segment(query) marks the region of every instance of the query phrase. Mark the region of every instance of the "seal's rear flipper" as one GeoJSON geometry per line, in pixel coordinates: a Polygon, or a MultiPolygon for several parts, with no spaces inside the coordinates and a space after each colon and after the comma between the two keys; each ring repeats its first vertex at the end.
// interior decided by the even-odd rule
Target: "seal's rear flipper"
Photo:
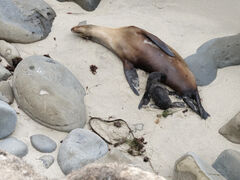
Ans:
{"type": "Polygon", "coordinates": [[[125,76],[128,82],[130,87],[135,94],[139,96],[139,93],[137,89],[139,88],[139,82],[138,75],[135,68],[134,68],[133,64],[129,62],[126,60],[124,60],[123,63],[125,76]]]}
{"type": "Polygon", "coordinates": [[[195,113],[199,114],[198,108],[197,108],[193,102],[193,100],[187,96],[183,96],[183,100],[195,113]]]}
{"type": "Polygon", "coordinates": [[[144,31],[144,33],[145,37],[146,37],[150,40],[157,46],[162,50],[168,55],[172,57],[176,56],[175,55],[168,46],[167,44],[166,44],[162,41],[156,36],[146,31],[144,31]]]}
{"type": "Polygon", "coordinates": [[[196,91],[195,95],[195,99],[199,110],[199,114],[203,119],[207,119],[210,115],[206,112],[202,106],[200,98],[198,91],[196,91]]]}
{"type": "Polygon", "coordinates": [[[150,101],[150,97],[148,92],[146,91],[144,94],[144,95],[141,100],[139,104],[138,109],[141,109],[143,105],[147,105],[150,101]]]}

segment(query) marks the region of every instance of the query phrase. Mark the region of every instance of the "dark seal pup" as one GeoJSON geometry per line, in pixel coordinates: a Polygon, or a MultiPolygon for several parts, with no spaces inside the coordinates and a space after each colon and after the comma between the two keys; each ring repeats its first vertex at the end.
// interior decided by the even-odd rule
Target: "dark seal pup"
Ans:
{"type": "Polygon", "coordinates": [[[173,93],[169,91],[164,87],[162,83],[164,83],[166,80],[166,76],[163,74],[159,72],[154,72],[150,74],[148,78],[145,92],[141,101],[138,107],[140,110],[143,105],[147,105],[150,101],[151,97],[153,101],[158,108],[165,110],[169,108],[178,108],[185,107],[183,102],[173,102],[172,104],[171,98],[170,100],[169,95],[174,95],[173,93]]]}
{"type": "Polygon", "coordinates": [[[202,107],[196,83],[194,75],[191,72],[181,56],[172,48],[166,44],[154,35],[144,30],[134,26],[124,27],[115,29],[93,25],[82,25],[71,28],[72,32],[77,33],[83,38],[86,39],[91,40],[104,46],[117,55],[123,63],[124,71],[127,80],[131,88],[135,94],[139,95],[137,89],[139,84],[137,72],[135,68],[139,68],[147,72],[160,72],[166,76],[165,84],[174,90],[178,95],[182,97],[184,101],[190,108],[204,119],[206,119],[209,115],[202,107]]]}

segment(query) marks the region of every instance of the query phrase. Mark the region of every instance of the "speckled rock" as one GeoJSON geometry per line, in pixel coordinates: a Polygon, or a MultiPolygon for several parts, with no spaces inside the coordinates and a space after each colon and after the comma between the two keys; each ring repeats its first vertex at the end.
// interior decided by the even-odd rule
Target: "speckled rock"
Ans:
{"type": "Polygon", "coordinates": [[[225,138],[234,143],[240,144],[240,112],[238,112],[231,120],[222,127],[219,129],[219,133],[225,137],[225,138]]]}
{"type": "Polygon", "coordinates": [[[238,151],[233,150],[229,149],[222,152],[218,157],[214,163],[213,166],[216,170],[228,180],[239,180],[240,176],[240,152],[238,151]]]}
{"type": "Polygon", "coordinates": [[[1,0],[0,3],[0,39],[6,40],[10,42],[29,43],[40,40],[46,37],[50,33],[53,21],[56,15],[53,9],[46,3],[42,0],[1,0]]]}
{"type": "Polygon", "coordinates": [[[198,49],[196,53],[186,58],[185,60],[191,70],[194,74],[196,78],[197,82],[197,84],[201,86],[210,84],[216,77],[217,73],[217,68],[221,68],[229,66],[238,65],[240,65],[240,34],[236,35],[213,39],[208,41],[198,48],[198,49]]]}
{"type": "Polygon", "coordinates": [[[28,148],[26,144],[23,142],[19,140],[14,137],[11,137],[0,141],[0,149],[4,151],[8,152],[16,156],[21,157],[25,156],[28,152],[28,148]]]}
{"type": "Polygon", "coordinates": [[[42,161],[45,168],[48,169],[54,162],[54,157],[50,155],[45,155],[41,157],[38,159],[42,161]]]}
{"type": "Polygon", "coordinates": [[[9,83],[10,82],[5,81],[1,81],[0,84],[0,100],[4,101],[9,104],[12,104],[14,100],[14,97],[12,89],[9,83]]]}
{"type": "Polygon", "coordinates": [[[101,164],[97,164],[93,163],[86,166],[79,170],[73,172],[66,177],[67,180],[101,180],[151,180],[165,180],[165,178],[158,176],[154,174],[140,169],[130,165],[125,165],[117,163],[101,164]]]}
{"type": "Polygon", "coordinates": [[[86,121],[86,114],[84,101],[85,91],[80,83],[74,75],[65,67],[56,61],[55,61],[50,58],[42,56],[32,56],[21,61],[15,70],[13,78],[13,89],[15,98],[20,108],[34,120],[45,126],[62,131],[70,131],[73,129],[84,126],[86,121]]]}
{"type": "Polygon", "coordinates": [[[59,165],[61,169],[64,174],[68,174],[74,170],[80,169],[81,168],[88,164],[93,162],[98,159],[104,156],[108,151],[108,147],[106,143],[98,136],[94,133],[88,130],[77,128],[79,129],[75,129],[69,133],[67,137],[63,140],[63,142],[60,147],[57,159],[59,165]]]}
{"type": "MultiPolygon", "coordinates": [[[[88,11],[92,11],[96,9],[99,4],[101,0],[72,0],[75,2],[79,5],[85,10],[88,11]]],[[[70,0],[57,0],[60,2],[68,1],[70,0]]]]}
{"type": "Polygon", "coordinates": [[[51,139],[48,137],[44,135],[38,134],[36,135],[34,135],[30,137],[31,143],[34,148],[39,151],[45,153],[50,153],[54,151],[55,151],[55,150],[57,146],[56,142],[51,139]]]}
{"type": "Polygon", "coordinates": [[[199,159],[194,153],[188,153],[186,154],[176,161],[174,169],[173,179],[171,180],[227,180],[222,176],[213,168],[199,159]]]}
{"type": "Polygon", "coordinates": [[[0,150],[0,170],[1,180],[47,180],[47,178],[36,173],[30,165],[25,162],[21,159],[17,157],[6,152],[0,150]]]}
{"type": "Polygon", "coordinates": [[[16,112],[15,112],[13,108],[6,103],[0,100],[0,132],[0,139],[4,138],[8,136],[12,133],[14,132],[16,126],[17,118],[16,112]]]}
{"type": "Polygon", "coordinates": [[[4,67],[0,64],[0,81],[7,80],[11,75],[11,73],[4,67]]]}

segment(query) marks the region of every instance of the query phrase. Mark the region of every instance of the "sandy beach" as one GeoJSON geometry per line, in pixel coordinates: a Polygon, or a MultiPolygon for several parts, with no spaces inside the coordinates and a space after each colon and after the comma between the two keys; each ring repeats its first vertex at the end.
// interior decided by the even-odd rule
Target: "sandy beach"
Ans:
{"type": "MultiPolygon", "coordinates": [[[[219,128],[227,122],[239,111],[240,103],[239,93],[240,89],[240,75],[239,66],[232,66],[218,70],[217,78],[209,85],[199,88],[203,106],[211,116],[205,121],[190,110],[186,113],[179,111],[166,118],[160,118],[160,122],[156,124],[157,115],[163,111],[149,108],[138,110],[138,105],[145,90],[147,75],[144,71],[138,70],[140,85],[140,96],[136,96],[129,87],[125,78],[121,61],[117,57],[104,47],[95,43],[81,39],[70,31],[72,27],[85,20],[90,24],[113,27],[117,27],[133,25],[140,27],[156,35],[175,49],[184,58],[195,53],[196,49],[205,42],[214,38],[238,34],[240,27],[239,19],[240,15],[240,0],[204,0],[200,1],[190,0],[179,1],[175,0],[123,0],[119,1],[109,0],[102,0],[97,9],[92,12],[87,12],[73,2],[67,2],[61,3],[55,0],[45,0],[55,11],[57,15],[54,21],[51,33],[46,39],[35,43],[27,44],[15,44],[23,58],[33,55],[40,55],[49,54],[52,58],[66,66],[78,79],[87,90],[85,101],[88,116],[97,116],[105,119],[110,116],[125,119],[132,128],[134,124],[140,123],[144,124],[143,131],[136,131],[136,136],[142,136],[147,140],[146,151],[152,162],[155,171],[167,179],[171,179],[175,161],[184,154],[190,151],[195,153],[210,165],[224,149],[240,149],[240,145],[231,143],[218,133],[219,128]],[[90,64],[98,67],[97,72],[94,76],[89,69],[90,64]]],[[[56,161],[58,149],[52,154],[55,158],[55,162],[49,169],[45,169],[38,158],[43,155],[32,147],[30,141],[30,136],[36,134],[44,134],[55,140],[59,149],[60,141],[68,134],[47,128],[30,119],[25,113],[18,108],[15,101],[13,107],[19,113],[16,131],[11,135],[25,142],[28,146],[29,152],[23,159],[32,165],[36,171],[50,178],[60,179],[64,177],[56,161]]],[[[126,153],[134,164],[145,169],[146,163],[132,157],[126,153]]]]}

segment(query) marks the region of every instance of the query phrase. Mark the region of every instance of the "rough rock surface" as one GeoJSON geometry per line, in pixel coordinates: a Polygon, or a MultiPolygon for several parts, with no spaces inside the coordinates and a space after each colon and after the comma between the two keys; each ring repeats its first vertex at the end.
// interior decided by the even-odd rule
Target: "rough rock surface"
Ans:
{"type": "Polygon", "coordinates": [[[0,169],[1,179],[4,180],[47,180],[47,178],[40,175],[35,172],[34,171],[32,167],[19,158],[6,152],[0,150],[0,169]]]}
{"type": "Polygon", "coordinates": [[[79,169],[88,164],[93,162],[98,159],[104,156],[108,151],[108,147],[106,143],[98,136],[94,133],[88,130],[77,128],[79,129],[75,129],[69,133],[67,137],[63,140],[63,142],[60,147],[57,159],[59,165],[64,174],[69,174],[71,171],[79,169]]]}
{"type": "Polygon", "coordinates": [[[53,9],[46,3],[42,0],[1,0],[0,3],[0,39],[6,40],[10,42],[29,43],[37,41],[42,39],[46,37],[50,33],[51,29],[52,23],[56,15],[53,9]]]}
{"type": "Polygon", "coordinates": [[[30,137],[32,146],[37,150],[44,153],[49,153],[53,152],[56,148],[57,146],[56,142],[51,139],[48,137],[44,135],[38,134],[36,135],[34,135],[30,137]]]}
{"type": "Polygon", "coordinates": [[[11,137],[0,141],[0,149],[7,152],[19,157],[23,157],[24,156],[28,153],[28,149],[27,145],[23,142],[19,140],[14,137],[11,137]]]}
{"type": "Polygon", "coordinates": [[[50,167],[54,162],[54,157],[50,155],[45,155],[41,157],[38,159],[42,161],[44,166],[46,169],[50,167]]]}
{"type": "Polygon", "coordinates": [[[234,143],[240,144],[240,112],[238,113],[227,123],[222,127],[219,129],[219,133],[225,137],[225,138],[234,143]]]}
{"type": "Polygon", "coordinates": [[[86,166],[79,170],[73,172],[66,177],[67,180],[90,180],[88,179],[95,180],[103,179],[120,180],[166,180],[162,177],[154,174],[129,165],[125,165],[117,163],[103,164],[97,164],[93,163],[86,166]]]}
{"type": "Polygon", "coordinates": [[[14,132],[16,126],[17,118],[16,112],[15,112],[13,108],[6,103],[0,100],[0,139],[4,138],[10,135],[10,134],[14,132]]]}
{"type": "Polygon", "coordinates": [[[217,68],[221,68],[229,66],[238,65],[240,65],[240,34],[219,38],[213,39],[208,41],[198,48],[196,54],[190,56],[185,59],[186,63],[190,66],[189,67],[194,74],[197,80],[197,84],[200,85],[207,85],[211,83],[216,77],[217,72],[217,68]]]}
{"type": "Polygon", "coordinates": [[[14,97],[12,89],[9,83],[10,82],[5,81],[1,81],[0,84],[0,100],[4,101],[9,104],[12,104],[14,100],[14,97]]]}
{"type": "Polygon", "coordinates": [[[70,131],[73,129],[84,126],[86,121],[86,116],[84,100],[85,91],[80,83],[72,73],[65,67],[56,61],[55,61],[50,58],[42,56],[32,56],[21,61],[15,70],[13,80],[13,89],[16,101],[20,108],[34,120],[48,127],[62,131],[70,131]]]}
{"type": "MultiPolygon", "coordinates": [[[[92,11],[96,9],[101,0],[72,0],[75,2],[80,5],[83,9],[88,11],[92,11]]],[[[57,0],[60,2],[68,1],[70,0],[57,0]]]]}
{"type": "Polygon", "coordinates": [[[188,153],[186,154],[176,161],[174,169],[173,179],[171,180],[227,180],[219,174],[215,169],[210,166],[206,164],[202,161],[193,153],[188,153]]]}
{"type": "Polygon", "coordinates": [[[229,149],[222,152],[218,157],[214,163],[213,166],[216,170],[228,180],[239,180],[240,176],[240,170],[239,172],[240,164],[240,152],[238,151],[233,150],[229,149]]]}
{"type": "Polygon", "coordinates": [[[11,75],[11,73],[4,67],[0,64],[0,81],[7,80],[11,75]]]}

